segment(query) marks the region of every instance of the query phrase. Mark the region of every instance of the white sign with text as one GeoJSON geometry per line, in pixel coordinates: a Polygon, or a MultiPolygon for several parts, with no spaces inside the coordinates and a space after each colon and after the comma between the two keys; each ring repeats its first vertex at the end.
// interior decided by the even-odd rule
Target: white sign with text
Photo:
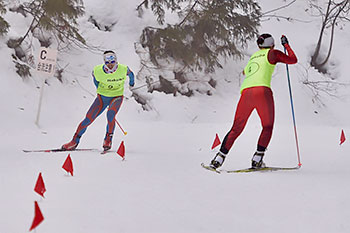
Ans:
{"type": "Polygon", "coordinates": [[[53,75],[55,71],[56,65],[57,54],[57,50],[53,49],[45,48],[46,47],[41,47],[39,51],[37,62],[36,70],[41,73],[48,75],[53,75]]]}

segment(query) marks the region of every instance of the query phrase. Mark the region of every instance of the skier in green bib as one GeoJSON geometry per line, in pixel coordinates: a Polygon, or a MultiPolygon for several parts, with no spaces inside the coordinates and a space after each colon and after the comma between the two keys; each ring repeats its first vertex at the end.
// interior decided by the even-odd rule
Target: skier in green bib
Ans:
{"type": "Polygon", "coordinates": [[[78,146],[81,137],[85,132],[88,126],[108,107],[107,116],[107,121],[106,134],[104,138],[103,146],[104,152],[110,149],[112,145],[112,139],[115,126],[115,117],[123,101],[124,85],[127,75],[129,78],[129,85],[134,87],[134,73],[125,65],[118,63],[115,52],[109,50],[104,52],[103,59],[104,57],[104,64],[95,66],[92,73],[94,83],[97,89],[97,96],[87,113],[85,118],[79,125],[71,141],[61,146],[63,150],[74,150],[78,146]]]}
{"type": "Polygon", "coordinates": [[[252,158],[251,163],[251,168],[258,168],[265,167],[263,160],[264,155],[270,141],[272,134],[274,122],[274,103],[273,94],[271,88],[271,80],[276,64],[279,62],[287,64],[293,64],[297,63],[297,58],[289,45],[287,38],[284,36],[281,37],[281,43],[287,51],[288,55],[278,50],[274,49],[275,44],[274,39],[271,35],[266,33],[259,36],[257,40],[257,44],[260,50],[253,54],[250,58],[243,72],[245,78],[240,89],[241,95],[236,110],[233,125],[229,132],[226,135],[219,151],[211,162],[209,167],[216,169],[222,165],[229,151],[238,137],[242,132],[252,111],[253,111],[255,108],[261,120],[262,130],[257,145],[257,149],[252,158]]]}

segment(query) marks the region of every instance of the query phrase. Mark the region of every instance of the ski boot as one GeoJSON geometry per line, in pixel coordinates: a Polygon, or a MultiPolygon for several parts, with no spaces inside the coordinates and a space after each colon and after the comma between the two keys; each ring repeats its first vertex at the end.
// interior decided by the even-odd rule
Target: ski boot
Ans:
{"type": "Polygon", "coordinates": [[[69,142],[63,145],[62,145],[61,149],[66,150],[75,150],[77,147],[79,143],[79,138],[80,138],[79,136],[75,134],[73,137],[73,139],[69,142]]]}
{"type": "Polygon", "coordinates": [[[103,147],[104,151],[107,151],[111,149],[112,145],[112,140],[113,134],[109,134],[107,133],[104,140],[103,147]]]}
{"type": "Polygon", "coordinates": [[[264,151],[256,151],[253,156],[252,159],[252,164],[251,166],[253,169],[257,169],[266,167],[265,163],[263,161],[264,151]]]}
{"type": "Polygon", "coordinates": [[[219,151],[211,162],[209,166],[214,169],[216,170],[217,168],[221,167],[226,157],[226,155],[220,152],[219,151]]]}

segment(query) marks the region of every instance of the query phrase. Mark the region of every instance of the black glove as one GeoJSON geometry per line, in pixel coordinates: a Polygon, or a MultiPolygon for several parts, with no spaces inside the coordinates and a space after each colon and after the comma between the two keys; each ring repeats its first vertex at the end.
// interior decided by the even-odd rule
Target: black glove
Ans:
{"type": "Polygon", "coordinates": [[[281,38],[281,43],[284,47],[286,45],[284,44],[289,44],[288,40],[286,36],[282,35],[281,38]]]}

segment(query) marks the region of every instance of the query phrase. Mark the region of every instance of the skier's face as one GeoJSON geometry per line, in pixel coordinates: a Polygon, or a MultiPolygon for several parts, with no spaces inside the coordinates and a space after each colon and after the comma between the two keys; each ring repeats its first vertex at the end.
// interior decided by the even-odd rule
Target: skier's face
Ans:
{"type": "Polygon", "coordinates": [[[105,54],[104,59],[105,64],[109,69],[113,69],[116,64],[116,58],[115,54],[105,54]]]}
{"type": "Polygon", "coordinates": [[[116,63],[115,62],[113,63],[105,63],[110,70],[113,69],[116,63]]]}

